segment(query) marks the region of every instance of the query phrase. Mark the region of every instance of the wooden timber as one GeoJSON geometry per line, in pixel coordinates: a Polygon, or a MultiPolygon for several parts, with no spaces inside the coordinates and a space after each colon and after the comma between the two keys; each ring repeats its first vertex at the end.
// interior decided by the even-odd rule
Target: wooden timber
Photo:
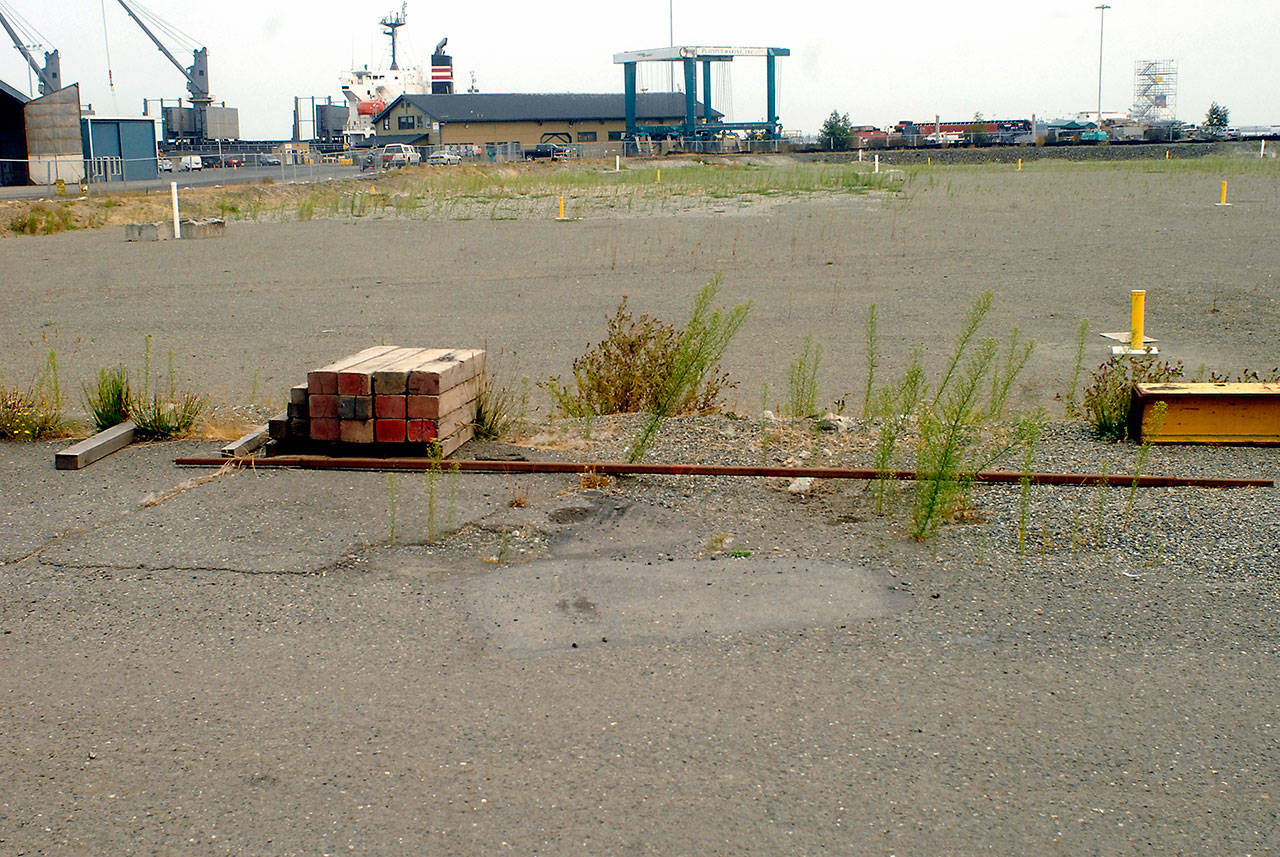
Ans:
{"type": "Polygon", "coordinates": [[[59,470],[70,470],[81,469],[98,460],[130,444],[134,438],[136,427],[132,421],[125,421],[75,444],[55,454],[55,468],[59,470]]]}

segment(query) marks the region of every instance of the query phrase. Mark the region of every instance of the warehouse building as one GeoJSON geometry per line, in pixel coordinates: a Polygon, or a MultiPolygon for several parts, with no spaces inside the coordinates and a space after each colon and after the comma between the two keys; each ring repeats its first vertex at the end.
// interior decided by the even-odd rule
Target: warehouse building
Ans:
{"type": "Polygon", "coordinates": [[[24,116],[24,108],[30,99],[19,91],[0,81],[0,186],[26,185],[28,181],[26,130],[24,116]]]}
{"type": "MultiPolygon", "coordinates": [[[[621,141],[626,130],[626,107],[623,93],[585,94],[561,93],[551,94],[402,94],[372,119],[376,137],[373,144],[400,143],[423,147],[476,148],[483,151],[513,144],[528,147],[543,143],[570,144],[621,141]]],[[[670,125],[682,122],[685,116],[685,96],[681,93],[641,93],[637,100],[637,118],[647,125],[670,125]]],[[[696,116],[699,124],[708,121],[703,105],[696,104],[696,116]]],[[[711,122],[722,118],[722,114],[711,109],[711,122]]]]}

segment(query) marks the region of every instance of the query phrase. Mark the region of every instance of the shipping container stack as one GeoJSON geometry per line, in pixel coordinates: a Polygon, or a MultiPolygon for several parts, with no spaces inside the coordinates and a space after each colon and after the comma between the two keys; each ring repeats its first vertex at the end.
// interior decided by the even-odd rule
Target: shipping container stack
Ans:
{"type": "Polygon", "coordinates": [[[269,429],[280,451],[308,450],[369,455],[409,452],[450,454],[473,436],[477,400],[484,370],[485,351],[472,349],[439,349],[378,346],[354,354],[308,373],[306,383],[293,388],[286,417],[270,421],[269,429]]]}

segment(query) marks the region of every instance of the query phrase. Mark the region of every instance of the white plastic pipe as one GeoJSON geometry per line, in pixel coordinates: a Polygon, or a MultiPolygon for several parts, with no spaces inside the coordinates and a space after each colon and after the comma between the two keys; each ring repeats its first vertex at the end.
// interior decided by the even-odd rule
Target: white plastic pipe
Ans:
{"type": "Polygon", "coordinates": [[[178,197],[176,182],[170,182],[174,236],[176,238],[181,238],[180,229],[180,223],[178,197]]]}
{"type": "Polygon", "coordinates": [[[879,157],[878,153],[874,155],[874,172],[878,174],[880,170],[879,167],[879,157]]]}

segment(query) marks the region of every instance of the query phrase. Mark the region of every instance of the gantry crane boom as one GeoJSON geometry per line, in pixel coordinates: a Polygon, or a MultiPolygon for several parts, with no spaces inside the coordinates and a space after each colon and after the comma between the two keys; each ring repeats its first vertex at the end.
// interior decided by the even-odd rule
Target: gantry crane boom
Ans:
{"type": "Polygon", "coordinates": [[[45,53],[45,64],[42,68],[37,62],[5,16],[0,11],[0,23],[11,38],[15,46],[38,76],[40,83],[41,95],[53,92],[61,88],[60,75],[60,62],[59,53],[56,49],[45,53]]]}
{"type": "Polygon", "coordinates": [[[181,72],[188,82],[187,88],[191,95],[192,102],[198,104],[209,104],[213,101],[209,88],[209,80],[206,48],[202,47],[193,52],[193,65],[185,68],[163,43],[124,0],[118,0],[119,4],[151,40],[166,58],[181,72]]]}

